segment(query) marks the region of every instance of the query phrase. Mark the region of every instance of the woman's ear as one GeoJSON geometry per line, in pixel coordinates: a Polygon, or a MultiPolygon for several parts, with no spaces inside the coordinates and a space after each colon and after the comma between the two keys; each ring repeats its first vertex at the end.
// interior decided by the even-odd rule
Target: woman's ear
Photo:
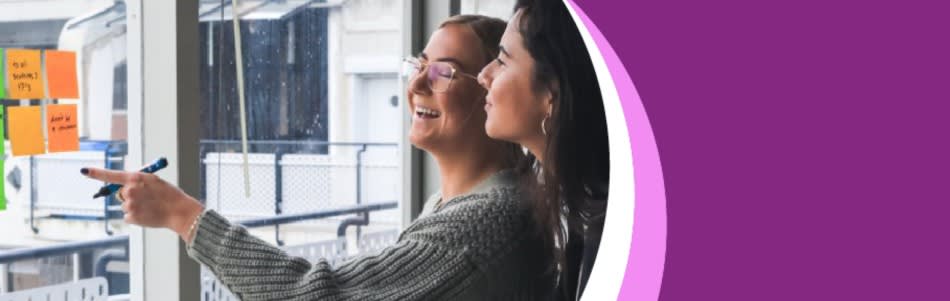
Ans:
{"type": "Polygon", "coordinates": [[[550,116],[553,112],[553,106],[556,99],[558,99],[559,93],[559,85],[557,80],[552,80],[547,86],[544,93],[543,100],[546,105],[545,109],[545,115],[550,116]]]}

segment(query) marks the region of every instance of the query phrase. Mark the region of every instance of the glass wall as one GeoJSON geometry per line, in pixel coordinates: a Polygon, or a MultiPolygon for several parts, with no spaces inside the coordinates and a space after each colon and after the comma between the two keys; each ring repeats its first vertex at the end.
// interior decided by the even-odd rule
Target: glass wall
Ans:
{"type": "MultiPolygon", "coordinates": [[[[79,99],[3,99],[4,117],[10,107],[33,106],[45,111],[46,106],[57,104],[77,105],[80,151],[28,156],[12,156],[10,142],[5,140],[4,166],[0,177],[7,206],[6,211],[0,211],[0,294],[73,282],[77,280],[95,278],[105,279],[109,289],[102,294],[121,295],[129,292],[129,282],[127,226],[122,222],[121,213],[114,199],[91,199],[92,195],[102,184],[79,175],[80,167],[91,166],[119,169],[125,168],[127,128],[127,81],[141,78],[126,74],[126,9],[124,1],[82,0],[78,1],[51,0],[47,1],[0,1],[0,48],[13,49],[63,50],[75,52],[79,99]]],[[[5,118],[4,130],[9,131],[10,125],[5,118]]]]}
{"type": "Polygon", "coordinates": [[[475,14],[491,16],[507,20],[511,17],[516,0],[460,0],[460,10],[462,14],[475,14]]]}
{"type": "MultiPolygon", "coordinates": [[[[404,95],[398,72],[404,50],[404,1],[374,0],[328,1],[242,1],[236,9],[231,1],[199,0],[199,14],[200,108],[200,201],[232,220],[263,219],[289,215],[331,215],[292,223],[251,228],[251,233],[296,255],[337,261],[383,248],[394,241],[401,227],[404,183],[403,149],[404,95]],[[249,198],[244,192],[239,76],[243,78],[251,190],[249,198]],[[238,72],[233,17],[238,15],[242,71],[238,72]],[[331,212],[355,208],[359,213],[335,214],[331,212]]],[[[0,48],[58,49],[76,51],[80,93],[79,99],[3,99],[4,107],[77,104],[81,151],[12,158],[7,144],[2,178],[8,209],[0,212],[0,294],[72,283],[82,279],[104,279],[108,289],[103,294],[119,300],[129,293],[130,266],[142,265],[129,260],[128,233],[136,230],[124,223],[116,199],[90,199],[90,195],[102,184],[82,177],[76,170],[87,165],[128,170],[128,138],[141,137],[141,131],[128,129],[129,85],[142,83],[142,75],[130,71],[126,53],[139,45],[127,44],[126,1],[105,0],[53,0],[45,1],[0,1],[0,48]],[[52,255],[19,257],[4,262],[3,256],[53,248],[52,255]]],[[[203,272],[203,297],[225,295],[212,275],[203,272]]]]}
{"type": "MultiPolygon", "coordinates": [[[[235,8],[230,1],[201,0],[198,19],[201,42],[201,139],[202,202],[231,220],[266,219],[278,216],[329,213],[331,217],[306,219],[299,222],[251,228],[251,233],[294,254],[313,260],[324,258],[336,261],[379,249],[394,242],[401,227],[402,170],[400,148],[403,113],[398,70],[402,55],[403,1],[358,0],[338,2],[286,1],[243,1],[235,8]],[[251,192],[249,197],[245,195],[238,76],[243,76],[251,192]],[[385,210],[368,209],[356,214],[332,214],[338,210],[384,204],[385,210]],[[243,70],[238,70],[235,43],[239,38],[243,70]],[[235,36],[233,19],[237,14],[240,36],[235,36]]],[[[231,297],[210,273],[202,271],[202,294],[207,301],[231,297]]]]}

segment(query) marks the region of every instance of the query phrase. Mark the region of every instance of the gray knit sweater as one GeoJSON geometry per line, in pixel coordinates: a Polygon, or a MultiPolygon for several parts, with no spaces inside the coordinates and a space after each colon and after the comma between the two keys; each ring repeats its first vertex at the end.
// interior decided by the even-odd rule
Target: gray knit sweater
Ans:
{"type": "Polygon", "coordinates": [[[302,258],[289,256],[280,249],[252,236],[243,228],[228,221],[214,211],[207,211],[200,219],[193,241],[188,247],[188,254],[206,266],[243,301],[262,300],[528,300],[547,299],[555,281],[544,273],[544,249],[531,227],[530,215],[521,200],[512,175],[508,171],[499,173],[482,182],[468,194],[453,198],[440,207],[427,204],[427,211],[404,231],[394,245],[374,254],[364,255],[332,267],[325,259],[312,263],[302,258]]]}

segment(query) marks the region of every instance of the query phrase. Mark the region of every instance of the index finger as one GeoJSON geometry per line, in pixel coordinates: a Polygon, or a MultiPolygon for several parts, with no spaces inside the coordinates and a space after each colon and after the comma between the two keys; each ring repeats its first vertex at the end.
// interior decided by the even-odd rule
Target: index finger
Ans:
{"type": "Polygon", "coordinates": [[[109,183],[122,184],[126,184],[130,182],[133,182],[132,177],[134,173],[116,170],[111,170],[96,168],[84,168],[80,171],[89,178],[97,179],[109,183]]]}

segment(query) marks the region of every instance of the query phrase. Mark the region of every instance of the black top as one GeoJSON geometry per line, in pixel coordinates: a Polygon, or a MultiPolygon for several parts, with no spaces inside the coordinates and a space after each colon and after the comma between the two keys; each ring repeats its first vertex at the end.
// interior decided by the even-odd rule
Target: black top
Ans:
{"type": "Polygon", "coordinates": [[[567,238],[566,258],[567,264],[566,277],[561,279],[561,285],[563,289],[560,293],[565,295],[563,300],[580,300],[590,276],[594,264],[596,260],[603,229],[604,221],[604,213],[593,217],[584,224],[582,233],[577,230],[569,231],[567,238]]]}

